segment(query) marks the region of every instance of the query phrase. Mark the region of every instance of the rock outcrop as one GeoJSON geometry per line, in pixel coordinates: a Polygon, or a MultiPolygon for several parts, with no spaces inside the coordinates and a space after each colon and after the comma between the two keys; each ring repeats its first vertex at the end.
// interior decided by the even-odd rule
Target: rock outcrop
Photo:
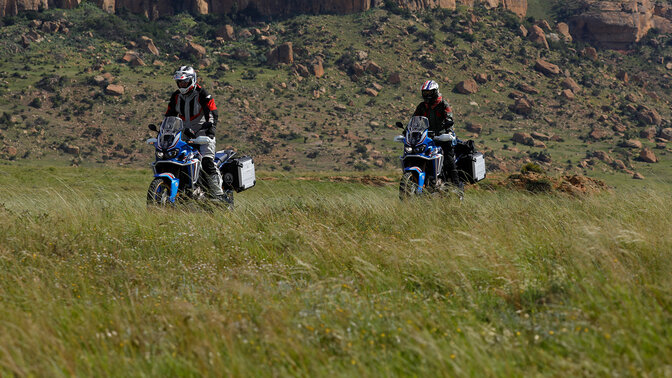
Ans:
{"type": "Polygon", "coordinates": [[[602,48],[617,49],[627,49],[630,44],[639,42],[651,29],[656,28],[665,33],[672,29],[672,24],[669,19],[665,17],[668,13],[660,8],[656,8],[651,0],[631,0],[607,1],[587,0],[589,10],[570,19],[570,30],[574,39],[590,42],[602,48]]]}
{"type": "MultiPolygon", "coordinates": [[[[253,10],[260,15],[277,17],[288,16],[296,14],[316,14],[327,13],[344,14],[365,11],[373,7],[384,5],[384,0],[328,0],[324,1],[304,0],[288,0],[283,2],[275,0],[188,0],[181,2],[177,2],[170,0],[141,1],[137,0],[93,0],[97,5],[106,11],[112,13],[119,9],[124,8],[134,13],[144,15],[151,19],[183,12],[189,12],[197,14],[225,14],[230,13],[234,10],[253,10]]],[[[455,9],[458,4],[470,6],[483,6],[489,8],[495,8],[500,6],[513,12],[522,18],[527,14],[527,0],[393,0],[402,7],[413,10],[418,10],[438,7],[450,9],[455,9]]],[[[75,8],[82,0],[0,0],[0,18],[9,15],[14,15],[23,10],[33,10],[53,8],[75,8]]]]}

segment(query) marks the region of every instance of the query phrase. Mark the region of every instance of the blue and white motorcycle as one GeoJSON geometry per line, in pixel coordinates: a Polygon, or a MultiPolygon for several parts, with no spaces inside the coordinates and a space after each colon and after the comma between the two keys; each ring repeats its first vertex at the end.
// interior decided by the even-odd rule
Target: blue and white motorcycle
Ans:
{"type": "MultiPolygon", "coordinates": [[[[182,120],[176,117],[166,117],[157,131],[156,125],[149,125],[150,130],[158,132],[157,137],[148,139],[146,143],[155,145],[155,154],[156,160],[152,163],[154,177],[148,189],[147,198],[148,204],[157,205],[166,205],[191,200],[207,200],[205,182],[201,177],[201,156],[198,146],[209,142],[208,138],[203,136],[188,140],[184,134],[184,126],[182,120]]],[[[222,188],[225,194],[225,203],[229,208],[233,208],[233,192],[244,190],[256,184],[254,166],[251,158],[233,159],[235,152],[231,150],[225,150],[215,153],[215,164],[222,174],[223,180],[222,188]]]]}
{"type": "MultiPolygon", "coordinates": [[[[413,116],[404,130],[404,135],[395,136],[395,141],[404,143],[404,150],[401,162],[403,172],[399,188],[399,195],[402,200],[418,195],[427,194],[437,194],[449,192],[454,192],[462,199],[462,190],[448,184],[447,178],[443,177],[442,171],[444,162],[443,149],[434,142],[451,143],[455,151],[458,174],[462,180],[472,183],[479,181],[485,177],[485,166],[482,154],[473,151],[473,143],[464,143],[458,140],[453,131],[436,136],[429,130],[429,120],[425,117],[413,116]]],[[[398,127],[403,128],[403,124],[397,122],[398,127]]]]}

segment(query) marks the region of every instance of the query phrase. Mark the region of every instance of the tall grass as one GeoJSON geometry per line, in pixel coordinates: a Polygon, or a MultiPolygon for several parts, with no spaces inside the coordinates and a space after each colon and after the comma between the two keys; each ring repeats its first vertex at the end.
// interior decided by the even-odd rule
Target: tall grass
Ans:
{"type": "Polygon", "coordinates": [[[302,375],[420,375],[628,375],[661,376],[672,374],[672,332],[671,206],[668,195],[646,189],[615,191],[581,199],[510,192],[468,191],[463,203],[437,198],[399,203],[395,188],[279,179],[259,182],[256,188],[237,195],[235,212],[188,209],[147,209],[143,201],[149,178],[146,171],[118,170],[34,170],[31,174],[13,167],[1,167],[0,182],[0,374],[33,375],[302,375]]]}

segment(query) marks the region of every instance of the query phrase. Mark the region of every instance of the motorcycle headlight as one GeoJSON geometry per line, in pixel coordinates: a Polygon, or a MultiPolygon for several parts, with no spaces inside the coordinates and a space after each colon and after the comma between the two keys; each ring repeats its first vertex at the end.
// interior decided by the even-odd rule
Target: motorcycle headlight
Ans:
{"type": "Polygon", "coordinates": [[[156,158],[159,159],[163,159],[164,155],[165,154],[161,151],[157,151],[156,154],[156,158]]]}
{"type": "Polygon", "coordinates": [[[405,153],[410,153],[412,152],[412,148],[407,146],[405,146],[404,149],[405,153]]]}
{"type": "Polygon", "coordinates": [[[178,150],[176,149],[174,149],[167,152],[167,157],[172,159],[176,157],[178,153],[178,150]]]}
{"type": "Polygon", "coordinates": [[[425,150],[425,146],[423,145],[419,145],[421,146],[416,146],[414,150],[415,150],[416,153],[421,153],[425,150]]]}

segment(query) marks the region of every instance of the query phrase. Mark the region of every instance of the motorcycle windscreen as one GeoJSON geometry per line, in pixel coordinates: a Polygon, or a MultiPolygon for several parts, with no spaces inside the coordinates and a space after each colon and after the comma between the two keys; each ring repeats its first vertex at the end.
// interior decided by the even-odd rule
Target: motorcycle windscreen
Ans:
{"type": "Polygon", "coordinates": [[[163,121],[160,128],[158,139],[159,147],[164,150],[168,150],[176,145],[178,141],[178,135],[183,128],[183,122],[180,118],[174,117],[166,117],[163,121]]]}
{"type": "Polygon", "coordinates": [[[429,127],[429,122],[426,117],[418,116],[413,116],[410,120],[407,126],[406,131],[406,140],[409,145],[414,146],[422,142],[426,135],[426,131],[429,127]]]}

